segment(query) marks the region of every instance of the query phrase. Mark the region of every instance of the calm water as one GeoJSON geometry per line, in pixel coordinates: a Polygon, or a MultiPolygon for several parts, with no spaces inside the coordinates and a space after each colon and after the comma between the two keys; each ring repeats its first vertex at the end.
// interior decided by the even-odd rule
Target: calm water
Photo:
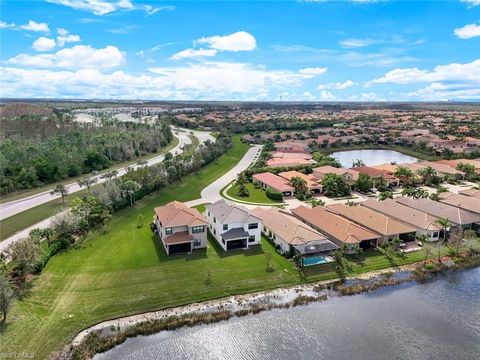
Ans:
{"type": "Polygon", "coordinates": [[[343,167],[350,168],[353,162],[358,159],[363,160],[366,166],[371,166],[394,162],[399,163],[413,163],[418,162],[416,158],[406,155],[396,151],[388,150],[354,150],[350,151],[345,151],[332,153],[331,155],[339,160],[343,167]]]}
{"type": "Polygon", "coordinates": [[[217,360],[270,359],[352,359],[357,360],[392,359],[445,360],[480,359],[480,268],[439,275],[426,283],[407,283],[394,287],[384,288],[368,294],[333,299],[287,310],[275,310],[216,324],[160,333],[155,335],[130,339],[120,346],[104,354],[98,355],[94,359],[213,359],[217,360]]]}

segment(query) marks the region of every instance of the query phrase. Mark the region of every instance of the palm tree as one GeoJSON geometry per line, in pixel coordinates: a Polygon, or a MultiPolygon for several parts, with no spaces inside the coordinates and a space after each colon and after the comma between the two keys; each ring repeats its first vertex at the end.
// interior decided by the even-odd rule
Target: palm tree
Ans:
{"type": "Polygon", "coordinates": [[[365,164],[364,161],[360,159],[357,159],[353,161],[352,166],[353,168],[357,167],[361,167],[366,165],[365,164]]]}
{"type": "Polygon", "coordinates": [[[428,166],[424,168],[417,171],[417,173],[421,176],[423,184],[429,186],[435,183],[438,178],[437,172],[430,166],[428,166]]]}
{"type": "Polygon", "coordinates": [[[90,190],[91,186],[95,184],[99,180],[95,177],[93,176],[91,177],[87,177],[79,181],[78,182],[79,186],[82,187],[87,187],[89,194],[91,193],[90,190]]]}
{"type": "Polygon", "coordinates": [[[290,181],[291,185],[295,188],[295,195],[298,197],[302,197],[307,193],[308,189],[306,180],[298,176],[291,178],[290,181]]]}
{"type": "Polygon", "coordinates": [[[68,194],[68,189],[63,184],[59,184],[49,193],[53,196],[59,194],[62,198],[62,205],[64,209],[65,207],[65,198],[68,194]]]}
{"type": "Polygon", "coordinates": [[[398,178],[405,184],[410,184],[414,176],[414,174],[412,170],[406,167],[400,166],[398,166],[394,173],[394,175],[398,178]]]}
{"type": "Polygon", "coordinates": [[[121,187],[124,194],[129,196],[130,198],[130,204],[132,207],[135,201],[135,191],[136,193],[139,189],[140,191],[141,185],[140,184],[134,181],[130,180],[123,183],[121,187]]]}
{"type": "Polygon", "coordinates": [[[438,223],[441,227],[442,225],[443,231],[443,240],[445,243],[446,237],[446,233],[448,228],[452,225],[450,221],[446,218],[440,218],[435,222],[438,223]]]}

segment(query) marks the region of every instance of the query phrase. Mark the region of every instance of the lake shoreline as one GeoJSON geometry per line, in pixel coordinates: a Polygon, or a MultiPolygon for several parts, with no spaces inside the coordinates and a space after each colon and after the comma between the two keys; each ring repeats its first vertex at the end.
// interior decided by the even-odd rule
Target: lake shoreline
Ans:
{"type": "Polygon", "coordinates": [[[283,309],[326,300],[333,297],[354,295],[372,291],[382,287],[398,285],[405,282],[417,281],[429,278],[432,274],[445,270],[451,270],[480,266],[480,258],[470,258],[468,262],[455,262],[449,258],[444,258],[441,263],[431,259],[428,263],[436,265],[427,271],[420,263],[407,264],[394,269],[389,268],[366,273],[343,281],[339,279],[317,282],[215,299],[162,310],[133,315],[104,321],[88,328],[79,333],[73,340],[59,355],[58,359],[79,359],[92,358],[95,354],[107,351],[121,344],[128,338],[143,335],[151,335],[162,331],[213,323],[274,309],[283,309]]]}

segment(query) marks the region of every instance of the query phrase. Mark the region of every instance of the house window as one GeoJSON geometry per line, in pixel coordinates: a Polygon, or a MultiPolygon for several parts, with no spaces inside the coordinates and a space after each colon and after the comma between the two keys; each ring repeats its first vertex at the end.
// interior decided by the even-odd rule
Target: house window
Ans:
{"type": "Polygon", "coordinates": [[[214,234],[215,236],[216,234],[216,229],[213,230],[214,234]]]}
{"type": "Polygon", "coordinates": [[[255,242],[255,236],[253,235],[248,237],[248,242],[250,243],[255,242]]]}
{"type": "Polygon", "coordinates": [[[258,227],[258,223],[250,223],[249,225],[248,223],[248,228],[249,230],[253,229],[257,229],[258,227]]]}
{"type": "Polygon", "coordinates": [[[222,243],[225,244],[225,240],[223,239],[222,238],[222,243]]]}
{"type": "Polygon", "coordinates": [[[224,224],[223,226],[223,230],[228,230],[228,224],[224,224]]]}
{"type": "Polygon", "coordinates": [[[202,245],[201,244],[201,240],[197,239],[194,239],[193,241],[193,245],[194,247],[202,245]]]}
{"type": "Polygon", "coordinates": [[[203,233],[205,231],[204,226],[194,226],[191,228],[191,232],[194,233],[203,233]]]}
{"type": "Polygon", "coordinates": [[[439,232],[434,232],[433,234],[433,238],[435,238],[439,237],[439,232]]]}
{"type": "Polygon", "coordinates": [[[208,211],[208,215],[210,218],[210,211],[208,211]]]}
{"type": "Polygon", "coordinates": [[[165,228],[165,234],[168,235],[172,234],[172,229],[170,226],[169,228],[165,228]]]}
{"type": "Polygon", "coordinates": [[[214,217],[213,221],[214,219],[214,223],[216,223],[216,218],[214,217]]]}

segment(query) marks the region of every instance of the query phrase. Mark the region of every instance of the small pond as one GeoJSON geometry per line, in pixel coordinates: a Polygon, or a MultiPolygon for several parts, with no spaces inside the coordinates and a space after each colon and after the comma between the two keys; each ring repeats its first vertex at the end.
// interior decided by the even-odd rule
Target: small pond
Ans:
{"type": "Polygon", "coordinates": [[[370,150],[356,150],[335,152],[330,155],[337,158],[343,167],[350,168],[355,160],[360,159],[368,166],[380,165],[380,164],[396,162],[397,163],[415,163],[418,159],[414,157],[406,155],[396,151],[390,150],[377,150],[374,149],[370,150]]]}

